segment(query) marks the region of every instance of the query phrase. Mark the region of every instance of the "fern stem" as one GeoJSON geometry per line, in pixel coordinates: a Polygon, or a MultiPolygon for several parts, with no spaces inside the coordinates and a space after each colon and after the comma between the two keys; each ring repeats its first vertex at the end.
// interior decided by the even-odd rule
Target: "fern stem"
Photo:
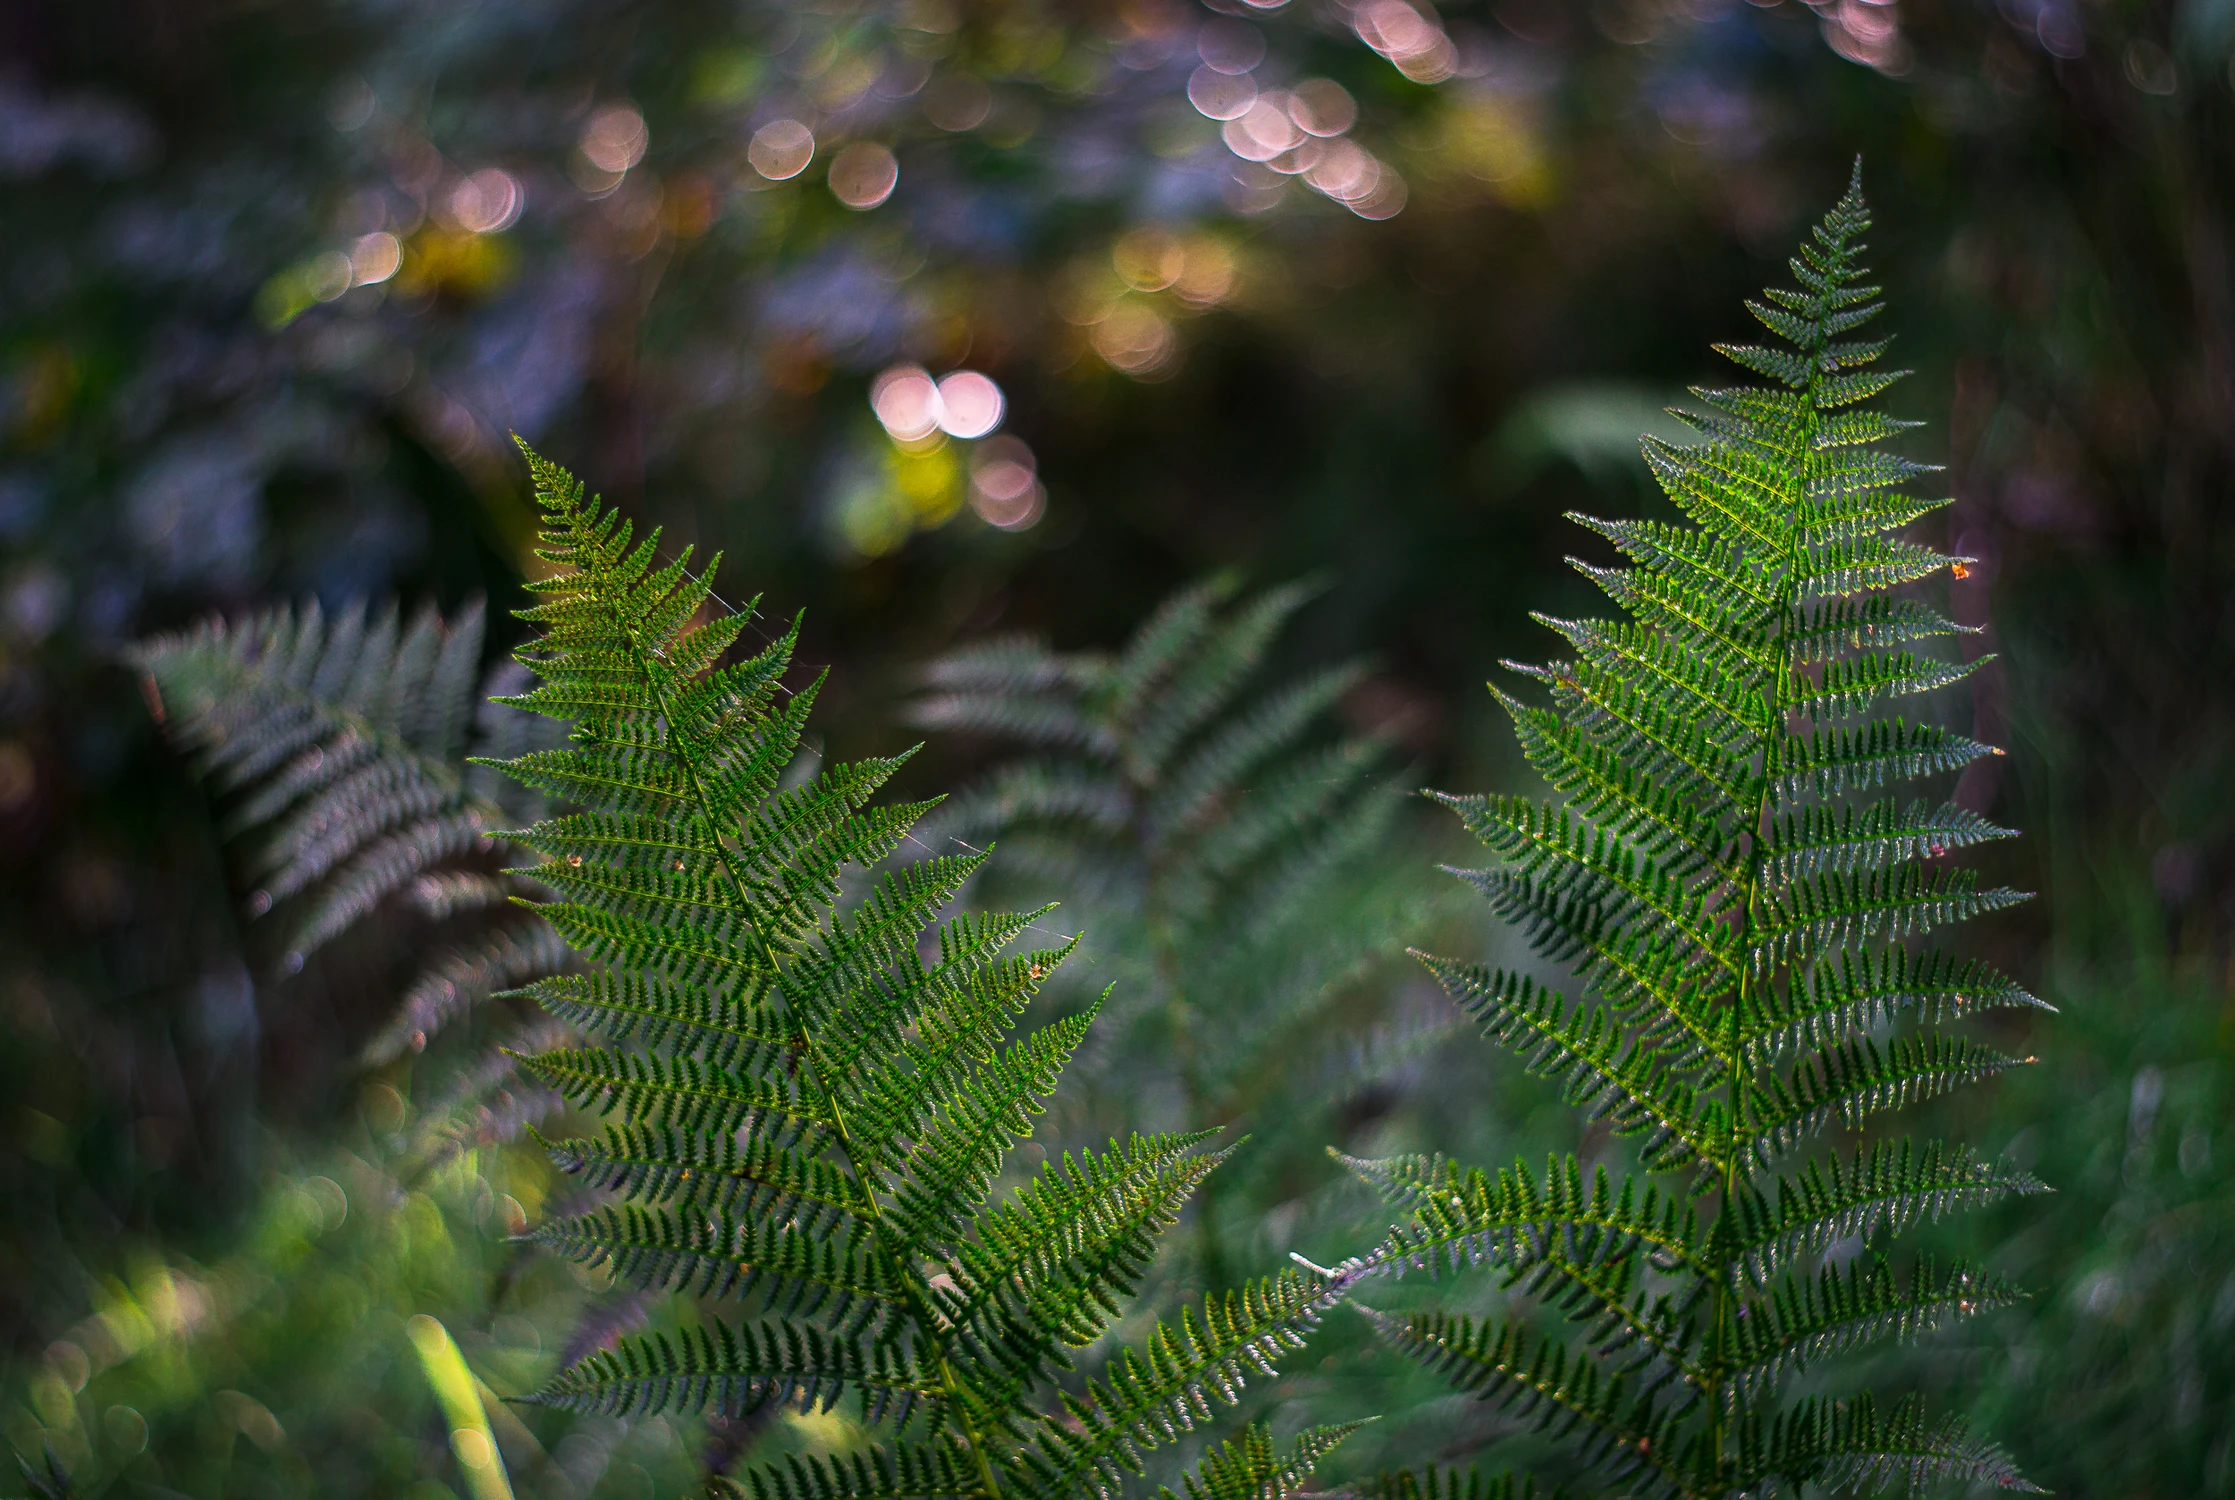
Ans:
{"type": "MultiPolygon", "coordinates": [[[[1740,1182],[1743,1160],[1741,1102],[1746,1084],[1745,1049],[1740,1041],[1758,968],[1752,957],[1757,937],[1757,906],[1763,870],[1772,790],[1783,759],[1779,751],[1790,730],[1788,715],[1794,701],[1791,639],[1800,533],[1796,526],[1787,530],[1774,609],[1775,633],[1768,644],[1772,673],[1768,687],[1766,723],[1759,771],[1760,783],[1749,828],[1739,951],[1740,973],[1729,1024],[1730,1040],[1726,1077],[1729,1124],[1715,1238],[1714,1356],[1710,1363],[1708,1425],[1716,1496],[1727,1494],[1725,1446],[1727,1427],[1723,1386],[1731,1329],[1735,1252],[1725,1228],[1740,1182]]],[[[1812,376],[1800,429],[1790,439],[1791,456],[1804,470],[1817,420],[1814,398],[1818,376],[1812,376]]],[[[1809,349],[1812,361],[1821,349],[1809,349]]]]}
{"type": "MultiPolygon", "coordinates": [[[[899,1282],[920,1334],[932,1342],[936,1369],[952,1415],[976,1463],[985,1500],[1001,1500],[1001,1487],[985,1444],[969,1414],[962,1383],[936,1330],[940,1327],[919,1269],[896,1255],[887,1241],[875,1184],[861,1167],[838,1099],[820,1073],[811,1033],[803,1023],[798,1032],[802,1080],[815,1090],[817,1102],[831,1120],[839,1150],[859,1190],[873,1241],[899,1282]]],[[[668,696],[640,640],[636,625],[626,611],[605,602],[636,660],[637,669],[652,695],[659,718],[668,727],[672,751],[683,767],[699,811],[720,854],[721,865],[744,907],[749,907],[751,895],[707,793],[699,764],[679,735],[668,696]]],[[[780,991],[784,971],[768,935],[755,924],[754,932],[780,991]]]]}

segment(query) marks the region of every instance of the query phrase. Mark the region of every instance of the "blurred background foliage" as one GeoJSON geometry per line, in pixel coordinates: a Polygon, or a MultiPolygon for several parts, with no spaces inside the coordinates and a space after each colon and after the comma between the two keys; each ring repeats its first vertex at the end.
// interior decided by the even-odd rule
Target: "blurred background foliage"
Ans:
{"type": "MultiPolygon", "coordinates": [[[[394,1007],[426,932],[396,912],[279,977],[203,794],[157,732],[122,648],[206,611],[302,597],[515,604],[530,512],[503,434],[518,430],[675,542],[728,550],[730,585],[809,612],[805,658],[837,666],[825,713],[836,752],[894,748],[921,663],[987,635],[1034,632],[1061,650],[1114,650],[1169,591],[1218,568],[1327,585],[1270,653],[1285,671],[1367,654],[1336,715],[1423,782],[1519,785],[1480,681],[1500,656],[1538,653],[1527,611],[1580,604],[1562,511],[1648,504],[1634,438],[1686,384],[1720,378],[1706,352],[1861,152],[1874,202],[1919,453],[1948,465],[1947,543],[1976,560],[1952,602],[2000,654],[1973,696],[1977,733],[2012,746],[1958,793],[2029,835],[1990,854],[1998,876],[2044,893],[1981,940],[2065,1011],[2025,1041],[2044,1061],[1972,1106],[1961,1128],[2058,1185],[1973,1242],[2040,1294],[1976,1345],[1908,1355],[1904,1378],[1952,1385],[2059,1493],[2174,1496],[2235,1487],[2235,1249],[2229,1225],[2235,546],[2235,4],[2225,0],[1291,0],[913,0],[780,4],[770,0],[18,0],[0,21],[0,670],[0,1318],[8,1440],[123,1494],[482,1493],[471,1442],[495,1442],[520,1494],[668,1494],[740,1443],[829,1440],[795,1422],[740,1431],[542,1425],[500,1402],[601,1326],[666,1314],[519,1255],[501,1236],[550,1186],[533,1155],[493,1142],[428,1166],[409,1133],[444,1085],[410,1057],[369,1072],[357,1059],[394,1007]],[[440,1320],[480,1385],[488,1432],[450,1442],[453,1414],[417,1315],[440,1320]]],[[[1461,1037],[1378,1079],[1335,1115],[1339,1145],[1497,1157],[1567,1138],[1567,1113],[1461,1037]]],[[[960,785],[1004,747],[944,733],[908,772],[912,790],[960,785]]],[[[1360,1443],[1354,1463],[1460,1431],[1450,1414],[1360,1443]]],[[[1346,1354],[1276,1397],[1394,1378],[1346,1354]]],[[[1288,1217],[1227,1244],[1339,1255],[1288,1217]]],[[[1423,866],[1444,846],[1407,830],[1389,847],[1423,866]]]]}

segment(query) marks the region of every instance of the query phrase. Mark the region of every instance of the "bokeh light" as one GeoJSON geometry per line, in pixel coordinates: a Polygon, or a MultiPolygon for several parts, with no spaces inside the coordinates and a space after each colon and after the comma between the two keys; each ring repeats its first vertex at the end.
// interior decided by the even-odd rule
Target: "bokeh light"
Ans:
{"type": "Polygon", "coordinates": [[[641,114],[633,105],[613,104],[601,108],[593,113],[582,134],[579,145],[580,154],[598,171],[615,176],[624,174],[640,162],[648,149],[649,131],[641,114]]]}
{"type": "Polygon", "coordinates": [[[889,199],[897,183],[898,167],[893,153],[885,146],[872,142],[856,142],[843,148],[831,162],[828,179],[831,192],[847,207],[857,210],[874,209],[889,199]]]}
{"type": "Polygon", "coordinates": [[[517,221],[524,205],[524,194],[520,184],[512,175],[500,169],[492,167],[479,170],[456,184],[448,195],[447,206],[451,217],[462,229],[478,234],[502,232],[517,221]]]}
{"type": "Polygon", "coordinates": [[[961,439],[976,439],[991,433],[1000,425],[1005,411],[1005,398],[996,383],[982,373],[960,369],[937,381],[936,421],[943,431],[961,439]]]}
{"type": "Polygon", "coordinates": [[[1089,338],[1095,351],[1110,365],[1130,375],[1145,378],[1163,373],[1172,365],[1177,342],[1170,323],[1153,309],[1140,303],[1128,301],[1115,305],[1091,327],[1089,338]]]}
{"type": "Polygon", "coordinates": [[[754,170],[769,181],[782,181],[796,177],[806,169],[814,157],[816,142],[810,127],[795,119],[781,118],[764,125],[753,134],[748,147],[748,161],[754,170]]]}
{"type": "Polygon", "coordinates": [[[1339,139],[1323,143],[1317,159],[1303,175],[1304,181],[1315,190],[1345,206],[1364,219],[1387,219],[1403,209],[1409,192],[1400,174],[1352,140],[1339,139]]]}
{"type": "Polygon", "coordinates": [[[1186,270],[1187,254],[1185,246],[1170,232],[1158,228],[1144,228],[1131,231],[1120,237],[1113,248],[1112,264],[1119,278],[1135,290],[1146,292],[1160,291],[1177,283],[1186,270]]]}
{"type": "Polygon", "coordinates": [[[354,266],[349,256],[337,251],[329,251],[314,257],[308,264],[307,286],[313,298],[321,302],[333,301],[349,291],[355,280],[354,266]]]}
{"type": "Polygon", "coordinates": [[[993,102],[992,92],[983,81],[968,73],[947,73],[934,80],[924,91],[922,107],[927,120],[939,129],[954,133],[968,132],[984,123],[991,113],[993,102]]]}
{"type": "Polygon", "coordinates": [[[401,244],[395,235],[384,231],[376,231],[362,236],[353,243],[349,252],[353,279],[357,285],[375,285],[386,281],[395,275],[401,264],[402,256],[401,244]]]}
{"type": "Polygon", "coordinates": [[[1245,161],[1267,162],[1296,146],[1305,137],[1290,117],[1285,94],[1273,93],[1261,96],[1246,112],[1224,124],[1220,135],[1230,150],[1245,161]]]}
{"type": "Polygon", "coordinates": [[[888,434],[899,443],[917,443],[932,436],[940,427],[941,401],[938,386],[919,365],[896,365],[881,372],[872,382],[870,400],[872,410],[888,434]]]}
{"type": "Polygon", "coordinates": [[[1433,84],[1452,77],[1457,69],[1457,50],[1438,22],[1402,0],[1370,0],[1353,11],[1353,28],[1361,40],[1396,66],[1406,77],[1418,83],[1433,84]]]}
{"type": "Polygon", "coordinates": [[[1197,68],[1190,78],[1187,91],[1190,102],[1203,116],[1218,121],[1230,121],[1243,115],[1256,103],[1259,91],[1253,79],[1248,74],[1228,75],[1205,65],[1197,68]]]}
{"type": "Polygon", "coordinates": [[[1045,492],[1037,478],[1035,457],[1025,442],[1010,436],[999,436],[980,444],[972,455],[970,465],[970,503],[973,511],[988,523],[1004,530],[1021,531],[1040,521],[1045,509],[1045,492]]]}
{"type": "Polygon", "coordinates": [[[1206,236],[1193,239],[1185,246],[1180,274],[1172,289],[1182,302],[1195,309],[1207,308],[1226,300],[1234,291],[1238,269],[1234,253],[1221,241],[1206,236]]]}
{"type": "Polygon", "coordinates": [[[1291,118],[1302,131],[1317,137],[1335,137],[1347,133],[1356,122],[1357,106],[1350,93],[1332,79],[1314,78],[1299,82],[1288,95],[1288,107],[1291,118]]]}
{"type": "Polygon", "coordinates": [[[1237,75],[1248,73],[1264,60],[1267,48],[1263,34],[1257,27],[1239,20],[1215,19],[1203,25],[1198,37],[1198,52],[1204,66],[1222,74],[1237,75]]]}

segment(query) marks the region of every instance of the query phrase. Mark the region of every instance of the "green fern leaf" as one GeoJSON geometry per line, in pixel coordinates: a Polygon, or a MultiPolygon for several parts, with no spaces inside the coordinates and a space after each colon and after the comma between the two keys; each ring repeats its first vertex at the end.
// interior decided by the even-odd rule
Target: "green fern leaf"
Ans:
{"type": "MultiPolygon", "coordinates": [[[[1361,1426],[1363,1422],[1316,1427],[1301,1434],[1285,1453],[1277,1450],[1268,1431],[1258,1424],[1247,1428],[1239,1439],[1229,1441],[1207,1456],[1182,1483],[1186,1500],[1283,1500],[1296,1493],[1323,1456],[1361,1426]]],[[[1180,1500],[1180,1495],[1166,1486],[1158,1489],[1159,1500],[1180,1500]]]]}
{"type": "Polygon", "coordinates": [[[745,1497],[749,1500],[967,1500],[978,1492],[976,1470],[968,1453],[948,1443],[900,1446],[888,1454],[882,1447],[843,1457],[791,1456],[779,1463],[755,1468],[740,1478],[717,1480],[716,1493],[745,1497]]]}
{"type": "Polygon", "coordinates": [[[1210,1417],[1212,1399],[1233,1400],[1250,1374],[1270,1374],[1277,1358],[1302,1344],[1301,1334],[1340,1299],[1355,1271],[1347,1269],[1334,1279],[1288,1272],[1206,1300],[1199,1310],[1185,1310],[1175,1324],[1159,1324],[1140,1353],[1125,1351],[1078,1395],[1062,1395],[1062,1417],[1043,1416],[1033,1425],[1033,1442],[1014,1459],[1014,1490],[1026,1495],[1114,1494],[1128,1472],[1138,1472],[1141,1453],[1170,1441],[1210,1417]]]}
{"type": "MultiPolygon", "coordinates": [[[[360,603],[330,615],[313,602],[141,642],[129,654],[168,733],[221,802],[221,829],[240,850],[255,933],[277,930],[271,947],[282,979],[343,934],[375,921],[416,923],[432,956],[363,1051],[376,1067],[423,1049],[453,1022],[570,962],[564,942],[514,898],[543,894],[539,884],[502,873],[507,848],[492,848],[488,831],[538,816],[543,804],[467,762],[467,751],[516,755],[549,742],[539,720],[476,701],[518,686],[519,668],[507,662],[482,679],[483,616],[477,603],[446,619],[428,607],[405,617],[393,604],[372,612],[360,603]]],[[[467,1136],[489,1144],[508,1139],[557,1101],[539,1089],[522,1089],[508,1062],[486,1055],[447,1069],[435,1091],[446,1103],[424,1115],[419,1148],[441,1155],[467,1136]]]]}
{"type": "Polygon", "coordinates": [[[1599,1469],[1631,1495],[1669,1497],[1685,1494],[1684,1458],[1672,1423],[1622,1375],[1605,1375],[1591,1357],[1578,1355],[1553,1340],[1534,1337],[1518,1324],[1423,1312],[1400,1319],[1371,1312],[1367,1314],[1394,1347],[1418,1359],[1457,1388],[1494,1405],[1535,1431],[1569,1443],[1582,1461],[1599,1469]]]}
{"type": "Polygon", "coordinates": [[[1361,984],[1428,907],[1389,860],[1390,828],[1402,801],[1386,780],[1387,746],[1333,727],[1332,714],[1366,677],[1356,662],[1273,680],[1266,661],[1314,588],[1297,584],[1246,594],[1224,575],[1183,590],[1163,603],[1116,653],[1060,653],[1020,641],[968,648],[929,665],[913,715],[919,724],[993,734],[1026,751],[928,818],[926,839],[1002,847],[999,892],[1058,882],[1093,912],[1097,962],[1116,965],[1122,978],[1107,1013],[1120,1038],[1097,1049],[1102,1083],[1127,1100],[1178,1095],[1158,1124],[1181,1133],[1243,1124],[1256,1142],[1248,1158],[1206,1183],[1195,1210],[1194,1261],[1213,1290],[1226,1287],[1241,1238],[1277,1203],[1290,1202],[1339,1105],[1451,1028],[1443,1016],[1366,1016],[1363,1046],[1346,1033],[1318,1047],[1295,1044],[1340,1011],[1348,1021],[1374,1000],[1361,984]]]}
{"type": "Polygon", "coordinates": [[[1712,1497],[1944,1476],[2022,1485],[2004,1454],[1906,1406],[1882,1422],[1866,1402],[1778,1407],[1781,1378],[1879,1338],[1909,1338],[2015,1299],[2008,1284],[1964,1269],[1895,1271],[1880,1247],[1923,1219],[2043,1188],[2030,1174],[1953,1146],[1881,1142],[1791,1161],[1812,1138],[2001,1072],[2021,1060],[1944,1026],[1989,1008],[2048,1008],[2007,976],[1929,945],[1938,929],[2025,899],[1944,861],[2011,832],[1953,803],[1888,795],[1896,783],[1951,773],[1998,749],[1889,707],[1959,684],[1985,661],[1932,654],[1968,631],[1916,596],[1915,587],[1957,561],[1900,532],[1939,506],[1903,489],[1933,468],[1875,446],[1911,426],[1859,406],[1900,377],[1873,369],[1888,344],[1850,336],[1881,309],[1857,262],[1868,219],[1857,181],[1791,263],[1797,283],[1747,307],[1787,347],[1717,346],[1771,386],[1697,390],[1699,443],[1644,442],[1647,464],[1685,520],[1584,521],[1623,556],[1623,566],[1577,565],[1626,615],[1615,621],[1545,619],[1573,658],[1523,670],[1551,699],[1543,708],[1501,695],[1528,759],[1559,799],[1439,796],[1496,858],[1490,869],[1455,871],[1584,990],[1572,1003],[1549,978],[1422,955],[1428,970],[1486,1033],[1636,1148],[1644,1173],[1682,1171],[1690,1180],[1667,1190],[1556,1160],[1541,1183],[1520,1167],[1493,1178],[1426,1157],[1352,1165],[1408,1218],[1366,1262],[1376,1272],[1489,1264],[1574,1334],[1540,1339],[1517,1322],[1380,1318],[1385,1334],[1462,1389],[1533,1415],[1632,1492],[1712,1497]]]}
{"type": "MultiPolygon", "coordinates": [[[[1078,939],[1016,952],[1046,913],[947,915],[983,855],[895,859],[931,803],[871,803],[906,757],[827,766],[788,785],[815,690],[784,686],[798,625],[743,660],[722,665],[748,615],[706,618],[710,584],[592,499],[564,472],[529,454],[544,517],[536,640],[519,655],[540,681],[509,702],[574,724],[567,744],[513,756],[501,769],[580,807],[508,836],[540,861],[517,873],[548,893],[538,909],[590,970],[543,978],[524,991],[596,1042],[537,1051],[521,1067],[608,1124],[597,1137],[551,1143],[558,1166],[619,1201],[544,1222],[530,1238],[645,1287],[678,1288],[727,1305],[684,1334],[630,1338],[565,1370],[535,1399],[618,1415],[691,1407],[735,1415],[772,1404],[852,1401],[900,1442],[857,1454],[749,1465],[731,1488],[749,1496],[1099,1496],[1138,1456],[1236,1400],[1246,1377],[1269,1372],[1362,1272],[1288,1273],[1151,1333],[1144,1353],[1122,1352],[1077,1395],[1057,1390],[1073,1350],[1098,1343],[1133,1293],[1185,1198],[1222,1161],[1199,1134],[1138,1140],[1063,1158],[994,1203],[993,1186],[1094,1019],[1096,1008],[1026,1031],[1019,1024],[1078,939]]],[[[1333,1441],[1320,1437],[1268,1476],[1293,1475],[1333,1441]]],[[[1251,1472],[1247,1445],[1206,1483],[1251,1472]]]]}
{"type": "Polygon", "coordinates": [[[1756,1450],[1742,1457],[1742,1475],[1781,1473],[1804,1477],[1828,1489],[1870,1492],[1902,1484],[1913,1492],[1948,1481],[2033,1493],[2043,1493],[2021,1475],[2006,1450],[1972,1436],[1962,1417],[1928,1418],[1922,1399],[1910,1398],[1881,1418],[1871,1397],[1863,1396],[1848,1404],[1813,1398],[1776,1420],[1756,1450]]]}

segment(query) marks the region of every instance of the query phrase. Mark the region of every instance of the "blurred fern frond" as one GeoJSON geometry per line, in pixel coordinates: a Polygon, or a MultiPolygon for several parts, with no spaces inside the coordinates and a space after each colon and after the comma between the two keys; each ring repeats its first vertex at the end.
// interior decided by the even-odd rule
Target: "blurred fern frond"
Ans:
{"type": "Polygon", "coordinates": [[[1389,1342],[1637,1496],[1713,1497],[1955,1481],[2031,1489],[2006,1452],[1908,1400],[1882,1413],[1867,1395],[1778,1403],[1791,1378],[1872,1341],[1908,1338],[2013,1301],[2013,1287],[1965,1267],[1893,1269],[1886,1241],[1919,1219],[2043,1189],[2027,1172],[1944,1143],[1820,1141],[2021,1061],[1941,1025],[1987,1008],[2042,1005],[2011,979],[1921,943],[1927,931],[2022,899],[1947,861],[1954,852],[2011,833],[1958,806],[1896,801],[1892,783],[1954,770],[1994,749],[1885,705],[1957,682],[1971,669],[1916,649],[1962,629],[1903,589],[1962,562],[1898,534],[1934,506],[1901,493],[1926,468],[1878,446],[1907,426],[1862,406],[1898,377],[1872,371],[1886,344],[1852,335],[1881,308],[1858,260],[1869,219],[1857,181],[1791,262],[1800,286],[1748,307],[1791,347],[1720,350],[1774,385],[1699,392],[1701,443],[1645,442],[1653,472],[1689,523],[1584,521],[1625,555],[1627,567],[1583,567],[1629,618],[1546,622],[1575,654],[1525,672],[1549,692],[1546,708],[1501,695],[1530,761],[1558,798],[1442,797],[1499,862],[1461,875],[1549,961],[1598,994],[1577,1002],[1530,975],[1423,957],[1465,1013],[1637,1150],[1641,1171],[1621,1175],[1572,1157],[1491,1174],[1424,1157],[1352,1165],[1408,1217],[1379,1254],[1391,1272],[1488,1263],[1569,1327],[1548,1336],[1532,1316],[1372,1315],[1389,1342]]]}
{"type": "MultiPolygon", "coordinates": [[[[365,1051],[374,1065],[423,1048],[444,1026],[503,992],[565,965],[569,951],[548,926],[514,900],[539,888],[507,873],[490,831],[539,817],[544,802],[468,761],[469,752],[506,757],[550,740],[544,722],[487,701],[524,683],[523,671],[510,661],[482,674],[483,610],[476,602],[448,620],[428,606],[406,618],[392,602],[374,612],[360,602],[330,616],[315,602],[267,610],[238,622],[213,620],[132,648],[151,705],[222,807],[221,833],[242,853],[249,914],[281,926],[275,969],[283,979],[319,950],[384,911],[424,923],[430,956],[365,1051]]],[[[511,1071],[465,1068],[478,1086],[455,1092],[453,1112],[428,1116],[440,1129],[482,1111],[495,1094],[494,1133],[508,1136],[534,1105],[504,1093],[511,1071]]]]}
{"type": "MultiPolygon", "coordinates": [[[[1093,1019],[1091,1010],[1021,1033],[1016,1026],[1078,939],[1017,952],[1045,911],[940,917],[983,856],[890,860],[931,804],[872,801],[907,756],[825,766],[798,784],[785,783],[822,681],[785,687],[799,624],[752,656],[722,665],[753,609],[706,619],[711,583],[657,552],[563,471],[530,453],[551,577],[535,584],[538,637],[518,655],[540,681],[508,702],[573,724],[568,744],[503,761],[508,775],[584,809],[508,835],[541,859],[525,873],[558,895],[539,909],[588,966],[530,987],[548,1009],[601,1041],[526,1057],[524,1067],[609,1123],[599,1136],[552,1143],[558,1165],[617,1201],[540,1225],[533,1238],[648,1287],[687,1289],[731,1305],[677,1335],[633,1336],[562,1371],[535,1399],[570,1409],[628,1415],[682,1408],[734,1416],[783,1404],[843,1409],[877,1432],[880,1445],[745,1466],[732,1487],[771,1500],[938,1496],[1048,1500],[1112,1494],[1145,1450],[1167,1445],[1294,1347],[1357,1274],[1288,1272],[1204,1299],[1081,1382],[1062,1379],[1123,1308],[1187,1195],[1222,1159],[1202,1132],[1141,1138],[1048,1161],[1005,1196],[994,1185],[1093,1019]]],[[[1286,1494],[1341,1431],[1321,1428],[1278,1455],[1256,1433],[1210,1456],[1191,1479],[1202,1497],[1286,1494]]]]}
{"type": "Polygon", "coordinates": [[[1060,653],[1033,639],[1007,639],[964,649],[931,663],[911,717],[922,726],[988,734],[1024,751],[928,819],[933,834],[1002,847],[1010,888],[1034,879],[1084,893],[1102,959],[1120,972],[1139,1040],[1107,1062],[1134,1107],[1170,1089],[1172,1128],[1190,1130],[1240,1124],[1252,1131],[1257,1170],[1207,1188],[1197,1203],[1196,1258],[1214,1286],[1299,1164],[1318,1160],[1331,1113],[1450,1029],[1443,1017],[1395,1015],[1359,982],[1418,931],[1425,905],[1410,868],[1386,857],[1403,799],[1388,777],[1388,746],[1332,727],[1334,709],[1366,674],[1355,662],[1267,685],[1266,656],[1313,589],[1293,583],[1246,596],[1224,575],[1181,590],[1156,609],[1118,653],[1060,653]]]}

